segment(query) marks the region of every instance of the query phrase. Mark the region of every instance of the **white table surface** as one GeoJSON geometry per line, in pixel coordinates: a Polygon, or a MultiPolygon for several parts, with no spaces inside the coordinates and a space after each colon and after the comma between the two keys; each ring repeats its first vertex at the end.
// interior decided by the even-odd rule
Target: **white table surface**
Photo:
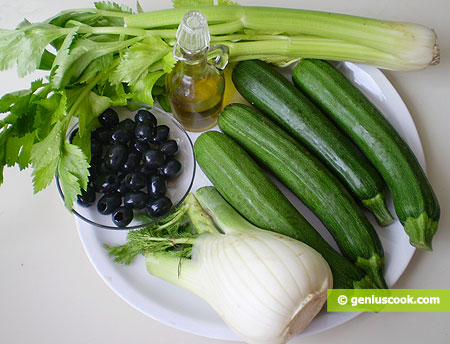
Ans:
{"type": "MultiPolygon", "coordinates": [[[[4,172],[5,182],[0,188],[0,343],[47,343],[150,343],[154,344],[174,343],[218,344],[227,342],[204,338],[182,332],[158,323],[132,308],[110,290],[95,272],[82,248],[72,215],[65,210],[54,184],[37,195],[33,195],[30,170],[20,172],[15,168],[8,168],[4,172]]],[[[392,20],[416,22],[434,28],[439,36],[442,60],[440,64],[418,72],[385,72],[406,103],[417,126],[426,155],[428,175],[440,201],[442,213],[439,229],[433,242],[434,252],[416,252],[408,268],[394,287],[399,288],[450,288],[450,223],[448,213],[450,205],[450,155],[450,0],[379,0],[375,1],[342,0],[240,1],[247,4],[324,10],[392,20]]],[[[291,343],[315,344],[320,343],[438,343],[450,343],[450,313],[380,313],[361,315],[346,324],[320,334],[300,339],[294,339],[291,343]]],[[[34,22],[41,21],[64,9],[71,8],[90,7],[93,2],[86,0],[34,0],[0,0],[0,28],[12,28],[25,17],[34,22]]],[[[0,94],[28,87],[34,75],[20,80],[14,71],[0,72],[0,94]]],[[[171,7],[170,1],[140,0],[142,7],[146,10],[171,7]]],[[[121,1],[134,8],[135,0],[121,1]]]]}

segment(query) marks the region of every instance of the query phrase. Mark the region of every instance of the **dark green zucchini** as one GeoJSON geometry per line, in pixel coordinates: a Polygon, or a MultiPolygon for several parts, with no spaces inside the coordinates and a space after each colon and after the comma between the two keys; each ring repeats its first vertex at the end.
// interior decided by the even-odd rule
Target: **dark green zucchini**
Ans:
{"type": "Polygon", "coordinates": [[[321,221],[332,235],[344,256],[349,259],[370,275],[380,288],[387,288],[383,277],[384,265],[384,253],[379,237],[359,206],[343,185],[339,181],[323,164],[306,149],[274,123],[252,107],[241,104],[234,104],[226,107],[219,116],[219,127],[224,133],[232,138],[242,147],[260,162],[293,192],[321,221]]]}
{"type": "Polygon", "coordinates": [[[412,245],[418,248],[432,250],[432,239],[436,232],[440,215],[439,203],[425,174],[411,149],[390,124],[368,99],[340,72],[325,61],[317,60],[302,60],[293,71],[293,78],[296,85],[303,91],[351,138],[377,169],[384,179],[391,193],[397,215],[410,239],[412,245]]]}
{"type": "Polygon", "coordinates": [[[243,97],[276,122],[295,138],[322,160],[329,169],[334,172],[364,206],[372,212],[381,225],[386,225],[394,221],[385,204],[384,189],[384,184],[379,174],[365,157],[361,153],[311,101],[283,76],[266,63],[257,60],[239,62],[233,70],[232,77],[234,85],[243,97]]]}
{"type": "Polygon", "coordinates": [[[263,229],[269,230],[292,237],[305,243],[319,252],[329,264],[333,274],[334,288],[376,288],[371,278],[356,266],[333,249],[294,207],[252,158],[232,139],[224,134],[214,131],[209,131],[200,135],[193,146],[197,161],[203,171],[223,197],[242,215],[253,224],[263,229]]]}

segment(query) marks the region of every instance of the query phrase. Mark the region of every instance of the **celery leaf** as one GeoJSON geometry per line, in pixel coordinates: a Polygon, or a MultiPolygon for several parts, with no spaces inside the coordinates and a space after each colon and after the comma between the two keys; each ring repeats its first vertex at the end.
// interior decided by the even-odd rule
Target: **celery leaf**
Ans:
{"type": "Polygon", "coordinates": [[[159,72],[155,72],[147,74],[147,76],[140,80],[134,85],[131,88],[133,95],[133,101],[140,103],[144,103],[153,106],[154,100],[152,94],[152,89],[154,85],[158,80],[161,76],[165,74],[162,70],[159,72]]]}
{"type": "Polygon", "coordinates": [[[59,157],[61,148],[65,135],[66,128],[65,123],[67,121],[59,121],[53,128],[47,137],[41,141],[34,144],[31,153],[31,159],[33,166],[35,170],[45,166],[54,160],[57,160],[59,157]]]}
{"type": "MultiPolygon", "coordinates": [[[[116,3],[108,1],[107,2],[103,1],[101,2],[95,2],[94,4],[97,9],[102,10],[116,12],[120,12],[126,14],[131,14],[132,12],[131,8],[125,5],[120,5],[116,3]]],[[[124,25],[124,21],[122,17],[105,16],[103,19],[107,22],[107,26],[122,26],[124,25]]]]}
{"type": "Polygon", "coordinates": [[[112,65],[114,60],[113,58],[113,54],[112,53],[100,57],[92,61],[89,65],[85,70],[77,82],[80,83],[89,83],[100,73],[104,71],[109,69],[112,65]]]}
{"type": "Polygon", "coordinates": [[[170,73],[174,67],[177,62],[177,60],[173,57],[173,53],[171,52],[169,52],[162,58],[163,70],[166,73],[170,73]]]}
{"type": "Polygon", "coordinates": [[[79,27],[77,26],[72,28],[70,32],[67,34],[58,50],[58,52],[53,62],[52,68],[51,68],[54,72],[58,66],[62,64],[64,60],[68,58],[72,44],[77,33],[79,29],[79,27]]]}
{"type": "Polygon", "coordinates": [[[78,131],[72,141],[72,143],[75,145],[79,147],[87,158],[87,161],[90,162],[91,154],[91,131],[86,131],[86,133],[82,136],[81,137],[78,131]]]}
{"type": "Polygon", "coordinates": [[[3,182],[3,171],[6,164],[6,144],[7,140],[6,139],[6,135],[4,135],[4,132],[1,132],[0,135],[0,186],[3,182]]]}
{"type": "Polygon", "coordinates": [[[61,154],[58,166],[58,175],[60,179],[62,188],[64,195],[65,204],[68,209],[72,209],[73,204],[76,199],[77,195],[81,194],[81,189],[86,189],[90,172],[88,170],[89,166],[85,155],[79,147],[73,144],[66,142],[65,141],[62,147],[61,154]]]}
{"type": "Polygon", "coordinates": [[[79,120],[79,130],[80,136],[84,136],[86,132],[92,130],[93,120],[99,116],[103,112],[112,105],[112,100],[107,97],[99,95],[92,91],[87,91],[86,86],[66,90],[67,97],[70,101],[69,107],[74,114],[79,120]]]}
{"type": "Polygon", "coordinates": [[[173,49],[160,38],[151,36],[131,46],[123,55],[118,66],[110,76],[110,80],[113,85],[123,82],[133,85],[145,77],[148,73],[151,66],[163,58],[173,49]]]}
{"type": "Polygon", "coordinates": [[[30,24],[27,22],[15,30],[0,30],[0,70],[5,70],[11,68],[17,63],[17,72],[20,78],[32,72],[38,68],[41,62],[41,59],[47,46],[53,41],[65,34],[64,30],[58,27],[48,24],[30,24]]]}
{"type": "Polygon", "coordinates": [[[66,86],[71,83],[76,83],[88,66],[95,60],[103,56],[117,52],[123,49],[141,39],[142,38],[135,38],[125,41],[98,42],[85,38],[79,38],[73,43],[67,56],[57,62],[59,63],[53,75],[52,82],[53,86],[58,89],[66,86]]]}
{"type": "Polygon", "coordinates": [[[33,176],[34,192],[36,193],[47,187],[52,180],[56,172],[63,143],[66,131],[66,121],[59,121],[53,128],[47,137],[41,141],[34,144],[31,150],[31,159],[33,170],[33,176]]]}
{"type": "Polygon", "coordinates": [[[112,103],[112,106],[126,106],[128,102],[128,99],[131,98],[131,94],[130,94],[125,91],[124,84],[120,83],[116,85],[111,85],[110,81],[106,81],[101,87],[98,87],[99,93],[100,95],[105,96],[111,99],[112,103]]]}
{"type": "Polygon", "coordinates": [[[35,101],[36,106],[35,121],[34,127],[35,126],[38,138],[44,138],[48,135],[54,124],[61,120],[65,117],[67,110],[67,98],[64,92],[55,91],[48,97],[44,99],[40,99],[35,101]]]}
{"type": "Polygon", "coordinates": [[[139,1],[136,2],[137,9],[137,13],[141,13],[145,12],[142,7],[139,1]]]}
{"type": "Polygon", "coordinates": [[[0,113],[5,113],[9,111],[13,113],[21,113],[25,112],[28,107],[30,99],[32,92],[31,90],[21,90],[5,94],[0,100],[0,113]]]}
{"type": "Polygon", "coordinates": [[[43,166],[38,169],[35,169],[32,174],[33,178],[33,185],[35,194],[41,191],[47,187],[52,181],[54,177],[57,170],[58,160],[51,160],[48,164],[43,166]]]}
{"type": "Polygon", "coordinates": [[[118,4],[114,2],[108,1],[100,1],[98,2],[94,2],[95,9],[96,8],[102,10],[108,11],[119,12],[130,13],[131,15],[132,11],[131,8],[125,5],[118,4]]]}
{"type": "Polygon", "coordinates": [[[47,85],[43,85],[42,80],[39,80],[32,83],[30,89],[13,92],[5,95],[0,100],[0,112],[5,113],[9,113],[3,120],[4,125],[11,125],[11,130],[13,130],[13,135],[20,137],[34,130],[36,125],[36,102],[46,97],[50,91],[47,85]]]}
{"type": "Polygon", "coordinates": [[[20,137],[14,136],[8,138],[6,142],[6,163],[8,166],[12,166],[18,163],[21,170],[25,169],[30,163],[32,145],[33,145],[35,137],[35,133],[33,132],[20,137]]]}

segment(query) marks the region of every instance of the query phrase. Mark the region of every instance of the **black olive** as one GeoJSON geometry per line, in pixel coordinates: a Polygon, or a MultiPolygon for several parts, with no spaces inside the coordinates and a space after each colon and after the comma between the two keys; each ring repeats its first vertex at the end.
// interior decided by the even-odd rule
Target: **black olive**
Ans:
{"type": "Polygon", "coordinates": [[[119,118],[117,114],[113,109],[110,108],[106,110],[103,113],[98,116],[98,119],[101,125],[106,128],[112,128],[119,124],[119,118]]]}
{"type": "Polygon", "coordinates": [[[89,177],[88,183],[88,187],[92,188],[94,191],[94,192],[96,191],[93,178],[91,174],[89,177]]]}
{"type": "Polygon", "coordinates": [[[159,149],[168,157],[174,156],[179,152],[179,148],[177,142],[173,140],[167,140],[161,144],[159,149]]]}
{"type": "Polygon", "coordinates": [[[164,141],[168,139],[170,131],[170,129],[168,126],[164,125],[160,125],[156,127],[154,131],[154,135],[151,137],[150,142],[154,144],[160,144],[164,141]]]}
{"type": "Polygon", "coordinates": [[[102,197],[101,197],[97,203],[97,209],[100,214],[105,215],[111,214],[121,205],[122,201],[120,194],[116,193],[110,193],[112,194],[107,194],[102,197]]]}
{"type": "Polygon", "coordinates": [[[118,170],[122,168],[128,157],[128,150],[126,146],[122,145],[111,145],[106,148],[104,157],[106,166],[109,169],[114,170],[118,170]]]}
{"type": "Polygon", "coordinates": [[[146,165],[142,165],[140,169],[139,170],[139,171],[147,176],[150,176],[155,174],[156,172],[157,174],[157,170],[153,169],[148,169],[144,166],[146,165]]]}
{"type": "Polygon", "coordinates": [[[129,131],[123,128],[117,128],[113,130],[111,137],[112,141],[116,144],[127,144],[132,138],[132,133],[129,131]]]}
{"type": "Polygon", "coordinates": [[[137,111],[134,118],[136,123],[140,123],[149,122],[153,124],[153,126],[154,128],[157,124],[157,120],[155,116],[150,112],[148,110],[144,110],[142,109],[137,111]]]}
{"type": "Polygon", "coordinates": [[[128,189],[129,190],[139,190],[145,187],[147,183],[147,179],[145,175],[143,173],[139,172],[131,172],[125,176],[124,181],[123,181],[128,189]]]}
{"type": "Polygon", "coordinates": [[[133,192],[129,192],[124,195],[124,205],[130,207],[134,209],[144,209],[148,201],[148,195],[145,193],[141,191],[131,191],[133,192]]]}
{"type": "Polygon", "coordinates": [[[178,160],[174,159],[170,159],[162,166],[161,171],[163,175],[167,178],[172,178],[177,177],[180,173],[182,169],[182,165],[181,164],[178,160]]]}
{"type": "Polygon", "coordinates": [[[96,129],[92,132],[91,136],[94,140],[98,141],[104,144],[108,144],[111,143],[111,130],[107,128],[103,127],[101,127],[96,129]]]}
{"type": "Polygon", "coordinates": [[[102,143],[96,140],[92,140],[94,141],[91,141],[91,162],[96,162],[101,159],[103,151],[103,147],[102,143]]]}
{"type": "Polygon", "coordinates": [[[160,167],[164,164],[165,158],[165,156],[160,150],[156,150],[150,149],[143,153],[143,159],[145,167],[148,170],[152,170],[156,169],[160,167]]]}
{"type": "Polygon", "coordinates": [[[95,201],[96,196],[94,188],[90,185],[89,184],[86,190],[81,190],[81,194],[77,196],[77,203],[82,206],[84,207],[88,207],[94,203],[95,201]]]}
{"type": "Polygon", "coordinates": [[[129,172],[136,171],[140,166],[141,161],[142,157],[141,153],[133,149],[131,149],[128,154],[128,157],[122,168],[123,172],[129,172]]]}
{"type": "Polygon", "coordinates": [[[120,184],[118,176],[114,174],[98,174],[94,179],[94,184],[97,191],[103,193],[108,193],[115,192],[117,188],[118,188],[120,184]]]}
{"type": "Polygon", "coordinates": [[[131,119],[130,118],[126,118],[119,123],[118,127],[121,128],[122,128],[133,133],[134,131],[135,126],[135,122],[131,119]]]}
{"type": "Polygon", "coordinates": [[[148,204],[147,209],[148,215],[152,217],[159,217],[165,215],[169,212],[172,207],[172,203],[170,199],[164,196],[154,200],[153,200],[148,204]]]}
{"type": "Polygon", "coordinates": [[[74,129],[70,134],[69,139],[69,143],[73,143],[73,140],[74,138],[78,132],[78,128],[74,129]]]}
{"type": "Polygon", "coordinates": [[[112,216],[113,223],[118,227],[124,227],[126,226],[132,221],[133,217],[133,211],[128,207],[123,206],[118,208],[117,208],[114,212],[112,216]]]}
{"type": "Polygon", "coordinates": [[[140,123],[136,125],[135,130],[135,136],[138,141],[142,142],[146,142],[150,140],[153,136],[154,132],[154,128],[152,124],[148,122],[144,123],[140,123]]]}
{"type": "Polygon", "coordinates": [[[121,183],[120,181],[118,188],[115,190],[122,195],[123,195],[129,191],[127,186],[125,182],[123,180],[121,183]]]}
{"type": "Polygon", "coordinates": [[[128,173],[121,173],[123,174],[118,174],[118,178],[119,182],[123,182],[127,174],[128,173]]]}
{"type": "Polygon", "coordinates": [[[159,175],[153,175],[148,179],[147,190],[147,194],[148,194],[150,198],[158,198],[162,196],[166,193],[167,188],[167,184],[165,179],[163,176],[159,175]]]}
{"type": "Polygon", "coordinates": [[[135,141],[132,146],[137,151],[141,153],[144,153],[146,151],[150,148],[148,143],[146,142],[135,141]]]}
{"type": "Polygon", "coordinates": [[[117,175],[117,171],[114,171],[108,168],[106,165],[105,161],[101,161],[97,166],[96,164],[95,172],[95,176],[98,176],[108,174],[117,175]]]}

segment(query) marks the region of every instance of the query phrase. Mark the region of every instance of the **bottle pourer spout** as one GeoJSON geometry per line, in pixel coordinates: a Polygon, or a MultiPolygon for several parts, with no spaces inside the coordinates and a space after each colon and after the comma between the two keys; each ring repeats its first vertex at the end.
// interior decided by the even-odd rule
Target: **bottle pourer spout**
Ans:
{"type": "Polygon", "coordinates": [[[209,48],[210,44],[210,35],[207,20],[204,14],[198,11],[189,11],[184,15],[180,24],[178,28],[176,36],[177,40],[177,45],[185,51],[191,53],[196,53],[209,48]]]}

